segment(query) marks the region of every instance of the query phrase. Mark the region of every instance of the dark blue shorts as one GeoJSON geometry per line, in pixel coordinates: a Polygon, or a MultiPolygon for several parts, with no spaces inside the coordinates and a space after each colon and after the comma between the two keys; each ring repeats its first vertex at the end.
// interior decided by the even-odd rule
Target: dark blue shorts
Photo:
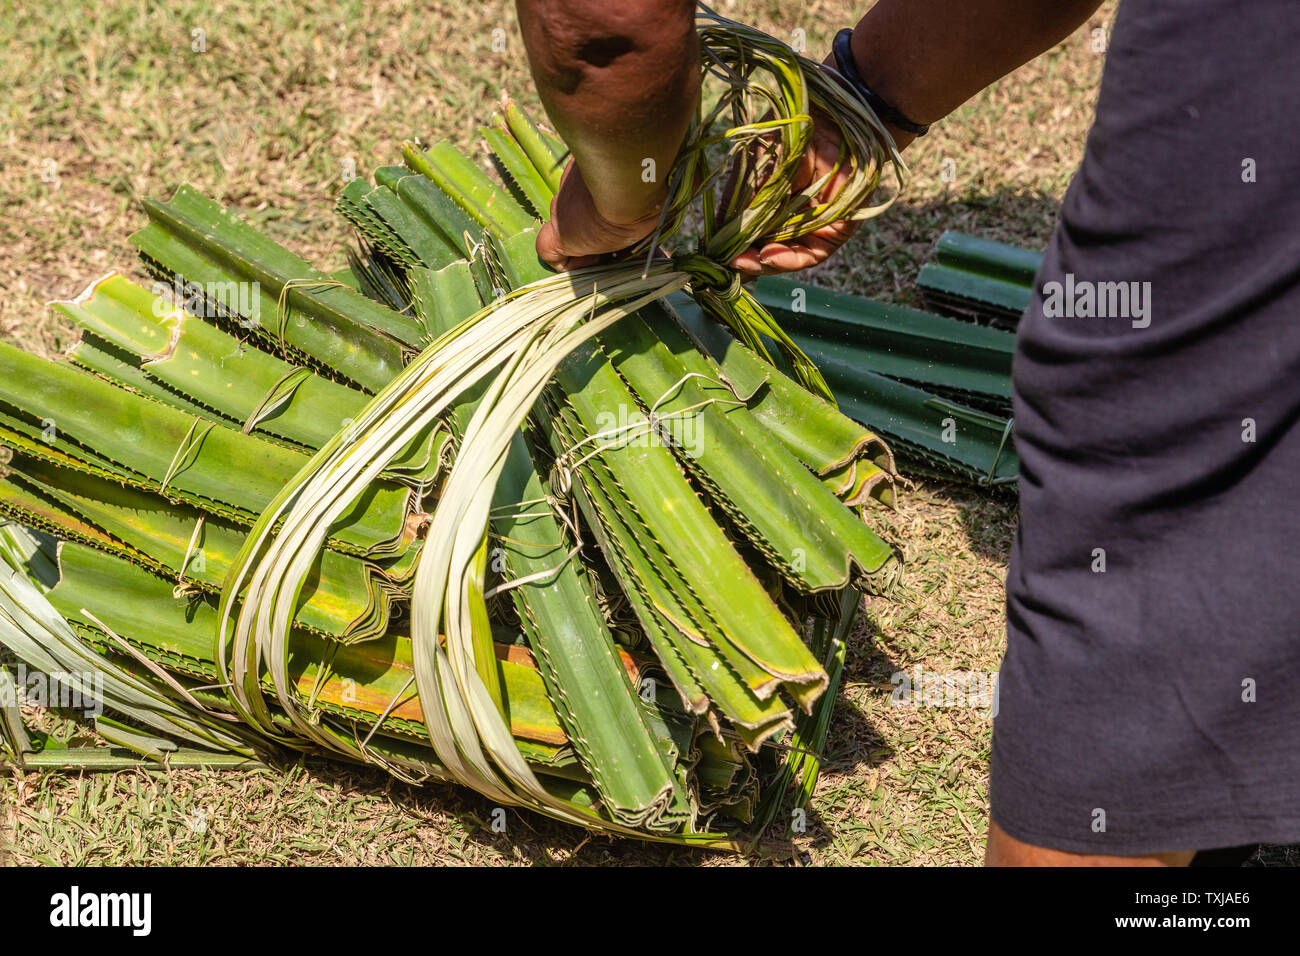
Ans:
{"type": "Polygon", "coordinates": [[[1300,5],[1292,0],[1123,0],[1111,39],[1094,128],[1020,330],[1014,369],[1016,441],[1021,463],[1019,524],[1007,584],[1007,644],[994,729],[991,799],[993,820],[1018,840],[1067,851],[1118,854],[1204,849],[1258,842],[1300,842],[1300,5]]]}

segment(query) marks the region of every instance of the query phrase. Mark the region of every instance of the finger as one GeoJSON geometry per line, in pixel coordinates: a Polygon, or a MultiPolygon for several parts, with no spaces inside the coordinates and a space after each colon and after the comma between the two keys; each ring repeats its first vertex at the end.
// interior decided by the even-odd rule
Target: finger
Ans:
{"type": "MultiPolygon", "coordinates": [[[[564,271],[569,256],[562,249],[558,233],[553,218],[542,225],[535,242],[536,251],[538,258],[556,270],[564,271]]],[[[554,200],[552,206],[554,214],[554,200]]]]}
{"type": "Polygon", "coordinates": [[[755,278],[763,274],[764,270],[763,264],[759,260],[759,248],[751,247],[734,258],[731,263],[731,267],[741,273],[742,277],[755,278]]]}
{"type": "Polygon", "coordinates": [[[792,271],[823,262],[851,237],[860,225],[858,221],[837,221],[788,243],[770,242],[761,247],[751,247],[734,258],[730,265],[746,278],[792,271]]]}
{"type": "Polygon", "coordinates": [[[791,193],[797,193],[806,188],[817,177],[817,157],[814,149],[810,147],[805,149],[801,157],[791,184],[791,193]]]}
{"type": "Polygon", "coordinates": [[[854,235],[861,225],[861,220],[840,220],[822,227],[810,233],[804,238],[811,237],[823,239],[836,245],[841,245],[854,235]]]}
{"type": "Polygon", "coordinates": [[[810,234],[786,245],[784,250],[774,250],[769,254],[762,257],[766,274],[794,271],[811,267],[827,260],[843,243],[845,237],[827,237],[810,234]]]}
{"type": "Polygon", "coordinates": [[[781,251],[765,254],[761,257],[764,267],[764,274],[773,274],[796,271],[808,268],[825,260],[830,253],[822,248],[817,250],[799,245],[794,245],[781,251]]]}
{"type": "Polygon", "coordinates": [[[842,244],[842,240],[836,238],[830,239],[813,235],[802,237],[795,251],[805,251],[813,257],[816,263],[823,262],[833,254],[842,244]]]}
{"type": "MultiPolygon", "coordinates": [[[[823,188],[818,197],[819,201],[825,203],[830,202],[836,198],[841,191],[849,182],[851,174],[847,164],[839,168],[823,188]]],[[[832,157],[827,164],[823,174],[832,167],[837,157],[832,157]]]]}
{"type": "Polygon", "coordinates": [[[761,264],[766,265],[774,257],[790,252],[793,244],[777,242],[767,242],[759,249],[758,260],[761,264]]]}
{"type": "Polygon", "coordinates": [[[848,182],[851,174],[847,163],[836,166],[840,161],[840,149],[842,141],[842,133],[833,119],[819,111],[814,114],[815,122],[809,150],[815,155],[816,180],[835,169],[834,174],[823,187],[817,196],[819,202],[827,202],[834,199],[848,182]]]}

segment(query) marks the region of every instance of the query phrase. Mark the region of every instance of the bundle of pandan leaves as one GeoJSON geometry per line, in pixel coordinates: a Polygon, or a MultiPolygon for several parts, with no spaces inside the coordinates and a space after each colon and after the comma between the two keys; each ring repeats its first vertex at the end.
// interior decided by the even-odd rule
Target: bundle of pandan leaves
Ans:
{"type": "MultiPolygon", "coordinates": [[[[164,294],[113,273],[56,308],[84,331],[61,362],[0,346],[0,439],[13,455],[0,485],[0,512],[14,521],[0,533],[0,640],[22,663],[99,697],[101,735],[144,758],[214,763],[292,749],[381,766],[401,779],[458,781],[502,804],[524,806],[603,833],[724,846],[771,821],[794,781],[796,801],[810,793],[859,593],[885,591],[897,572],[896,550],[865,523],[870,508],[893,500],[893,458],[882,441],[827,402],[819,373],[725,264],[755,241],[790,239],[840,219],[877,213],[864,205],[898,155],[873,113],[831,75],[766,35],[703,10],[698,22],[707,96],[673,171],[661,228],[620,261],[555,275],[537,261],[533,240],[559,182],[565,148],[508,101],[484,133],[504,187],[449,144],[404,147],[405,162],[348,185],[338,204],[361,238],[347,271],[324,274],[188,186],[146,208],[150,223],[131,238],[164,294]],[[816,108],[841,126],[848,183],[832,202],[816,199],[827,179],[790,191],[816,108]],[[682,291],[699,307],[692,324],[665,302],[682,291]],[[689,219],[697,234],[685,252],[669,254],[689,219]],[[777,349],[799,382],[774,369],[768,349],[777,349]]],[[[11,706],[0,724],[15,759],[38,756],[11,706]]]]}

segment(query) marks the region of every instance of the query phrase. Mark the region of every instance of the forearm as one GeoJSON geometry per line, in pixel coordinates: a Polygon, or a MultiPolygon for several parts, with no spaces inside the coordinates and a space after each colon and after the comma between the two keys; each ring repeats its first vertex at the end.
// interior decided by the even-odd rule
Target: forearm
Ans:
{"type": "Polygon", "coordinates": [[[602,216],[616,223],[632,222],[658,210],[666,194],[666,178],[694,114],[699,91],[698,47],[694,27],[695,4],[689,0],[517,0],[519,19],[534,81],[548,116],[569,147],[602,216]]]}
{"type": "MultiPolygon", "coordinates": [[[[1100,0],[881,0],[857,23],[851,44],[858,70],[870,87],[914,122],[925,124],[941,119],[979,91],[1064,39],[1100,7],[1100,0]]],[[[897,133],[901,146],[911,140],[911,135],[897,133]]]]}

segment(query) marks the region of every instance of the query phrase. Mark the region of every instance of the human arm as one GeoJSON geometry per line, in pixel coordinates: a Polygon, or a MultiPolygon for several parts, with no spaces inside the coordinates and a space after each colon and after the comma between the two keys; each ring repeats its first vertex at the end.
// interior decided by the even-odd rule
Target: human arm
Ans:
{"type": "Polygon", "coordinates": [[[696,109],[700,82],[694,3],[689,0],[517,0],[520,23],[533,77],[546,112],[575,157],[552,207],[552,217],[538,235],[538,255],[558,268],[573,268],[594,260],[598,254],[622,249],[652,232],[666,196],[667,177],[696,109]]]}
{"type": "MultiPolygon", "coordinates": [[[[850,45],[858,72],[871,89],[916,123],[927,125],[943,118],[984,88],[1064,39],[1099,8],[1101,0],[879,0],[856,24],[850,45]]],[[[770,243],[744,251],[732,264],[747,275],[795,271],[823,262],[857,230],[857,222],[840,222],[786,243],[770,243]]],[[[812,143],[805,157],[804,172],[795,184],[798,189],[829,171],[836,162],[840,139],[834,127],[824,120],[815,124],[812,143]]],[[[885,123],[900,150],[912,142],[914,135],[885,123]]],[[[844,180],[830,181],[822,197],[832,197],[844,180]]],[[[825,62],[833,67],[834,58],[828,54],[825,62]]]]}
{"type": "MultiPolygon", "coordinates": [[[[688,127],[699,93],[698,51],[693,26],[694,5],[683,0],[569,0],[517,0],[527,50],[540,97],[575,158],[538,239],[538,255],[559,269],[592,263],[599,254],[623,249],[652,231],[666,193],[666,173],[688,127]],[[665,174],[649,184],[641,178],[646,158],[665,174]]],[[[879,0],[855,26],[850,47],[859,73],[872,89],[914,122],[928,124],[941,119],[985,87],[1067,37],[1101,5],[1094,0],[879,0]]],[[[794,271],[823,262],[856,231],[857,222],[838,222],[795,240],[745,250],[731,264],[746,275],[794,271]]],[[[818,118],[794,188],[801,189],[834,167],[839,149],[839,133],[828,119],[818,118]]],[[[914,139],[910,133],[890,128],[900,150],[914,139]]],[[[827,184],[823,198],[831,197],[844,181],[838,177],[827,184]]]]}

